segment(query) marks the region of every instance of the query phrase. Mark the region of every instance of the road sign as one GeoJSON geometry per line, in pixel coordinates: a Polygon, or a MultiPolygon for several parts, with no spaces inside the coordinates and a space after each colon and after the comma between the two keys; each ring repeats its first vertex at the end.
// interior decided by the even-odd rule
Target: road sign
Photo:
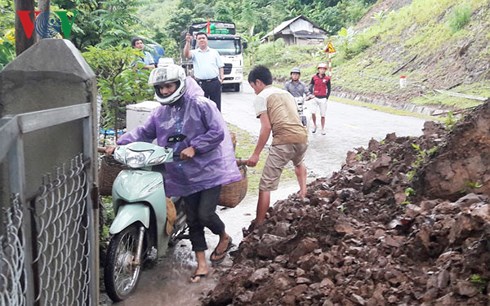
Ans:
{"type": "Polygon", "coordinates": [[[336,51],[332,43],[330,42],[329,42],[326,47],[325,50],[326,53],[335,53],[336,51]]]}

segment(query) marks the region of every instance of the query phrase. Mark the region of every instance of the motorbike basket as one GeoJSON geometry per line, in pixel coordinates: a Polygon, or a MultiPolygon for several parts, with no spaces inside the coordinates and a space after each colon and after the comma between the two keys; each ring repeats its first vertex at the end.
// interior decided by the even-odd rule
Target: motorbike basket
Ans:
{"type": "Polygon", "coordinates": [[[118,162],[114,159],[112,155],[109,156],[105,155],[100,159],[99,180],[99,195],[105,196],[112,195],[112,189],[113,183],[120,171],[126,169],[130,168],[118,162]]]}
{"type": "Polygon", "coordinates": [[[247,173],[247,169],[246,165],[242,165],[238,167],[243,178],[239,181],[235,182],[222,186],[221,189],[218,205],[227,207],[232,208],[238,205],[244,198],[247,192],[248,184],[247,173]]]}

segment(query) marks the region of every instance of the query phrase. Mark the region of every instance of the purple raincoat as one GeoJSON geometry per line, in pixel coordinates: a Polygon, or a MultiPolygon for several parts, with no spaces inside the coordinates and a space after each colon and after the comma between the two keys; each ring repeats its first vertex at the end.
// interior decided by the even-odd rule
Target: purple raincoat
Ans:
{"type": "Polygon", "coordinates": [[[181,99],[172,105],[163,105],[155,109],[144,124],[125,134],[117,141],[118,146],[137,141],[151,142],[156,139],[159,146],[174,148],[175,157],[173,162],[165,164],[165,189],[168,196],[185,196],[220,185],[224,185],[241,180],[241,175],[237,166],[231,138],[225,122],[214,102],[202,96],[202,90],[193,79],[187,78],[186,83],[186,91],[181,99]],[[177,157],[181,151],[191,145],[196,151],[194,158],[187,160],[181,160],[177,157]],[[185,139],[178,142],[169,142],[169,138],[185,134],[185,139]]]}

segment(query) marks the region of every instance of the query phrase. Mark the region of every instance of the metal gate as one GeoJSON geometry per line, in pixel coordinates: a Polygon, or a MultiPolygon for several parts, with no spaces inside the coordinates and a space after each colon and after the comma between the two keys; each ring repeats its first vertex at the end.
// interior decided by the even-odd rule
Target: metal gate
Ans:
{"type": "Polygon", "coordinates": [[[8,189],[10,201],[1,205],[0,228],[0,306],[33,305],[96,305],[98,301],[97,258],[97,246],[94,213],[94,201],[91,196],[94,184],[90,169],[95,166],[92,120],[90,102],[77,105],[21,114],[0,119],[0,163],[8,167],[8,186],[3,190],[8,189]],[[27,200],[25,194],[25,172],[23,135],[35,131],[75,120],[83,120],[83,152],[76,156],[66,165],[57,165],[53,174],[46,174],[34,199],[27,200]]]}

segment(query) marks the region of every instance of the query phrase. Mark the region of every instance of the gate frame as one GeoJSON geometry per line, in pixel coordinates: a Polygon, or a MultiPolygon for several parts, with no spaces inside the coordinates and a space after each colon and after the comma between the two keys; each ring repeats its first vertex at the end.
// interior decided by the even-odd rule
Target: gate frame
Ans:
{"type": "Polygon", "coordinates": [[[97,169],[96,149],[94,145],[95,133],[94,120],[96,113],[90,102],[75,105],[25,113],[0,118],[0,162],[8,161],[9,180],[10,194],[18,195],[24,217],[22,221],[22,232],[24,236],[24,248],[25,254],[24,261],[26,300],[27,305],[35,305],[35,276],[32,268],[33,260],[32,236],[31,231],[32,227],[30,213],[25,192],[26,179],[23,135],[32,132],[61,124],[78,120],[83,120],[83,154],[84,162],[87,166],[86,171],[87,177],[86,188],[88,192],[87,201],[87,217],[90,225],[88,229],[89,253],[87,258],[91,280],[88,287],[90,291],[89,300],[94,306],[98,305],[99,297],[98,248],[98,216],[98,194],[96,177],[97,169]]]}

